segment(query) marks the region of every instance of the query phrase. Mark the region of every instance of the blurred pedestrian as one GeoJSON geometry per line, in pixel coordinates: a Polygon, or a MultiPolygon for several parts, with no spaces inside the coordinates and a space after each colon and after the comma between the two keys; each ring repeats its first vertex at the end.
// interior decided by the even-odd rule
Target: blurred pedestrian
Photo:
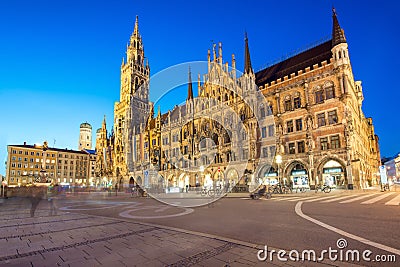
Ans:
{"type": "Polygon", "coordinates": [[[45,195],[45,189],[44,187],[36,186],[32,186],[30,190],[30,194],[31,206],[30,213],[31,217],[34,217],[34,214],[41,200],[42,200],[45,195]]]}
{"type": "Polygon", "coordinates": [[[57,184],[53,186],[49,186],[48,190],[47,191],[47,197],[49,204],[49,214],[50,216],[55,215],[57,215],[56,199],[59,190],[58,189],[58,184],[57,184]]]}

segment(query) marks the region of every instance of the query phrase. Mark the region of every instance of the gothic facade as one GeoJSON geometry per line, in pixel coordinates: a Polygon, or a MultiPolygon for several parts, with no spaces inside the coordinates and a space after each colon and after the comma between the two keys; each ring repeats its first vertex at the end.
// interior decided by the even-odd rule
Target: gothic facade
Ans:
{"type": "Polygon", "coordinates": [[[123,60],[121,68],[121,80],[120,101],[115,104],[113,133],[110,138],[112,170],[115,183],[126,186],[138,183],[146,187],[150,186],[149,173],[156,172],[162,177],[161,186],[165,188],[184,188],[188,185],[210,185],[218,181],[231,184],[248,185],[282,182],[290,183],[294,186],[314,186],[321,183],[328,183],[334,186],[346,188],[361,188],[378,183],[378,168],[380,164],[380,155],[378,141],[371,118],[366,118],[362,110],[363,94],[362,84],[353,77],[348,46],[343,30],[340,26],[334,10],[332,39],[257,72],[252,69],[248,39],[245,38],[245,65],[243,73],[237,72],[234,54],[230,67],[222,60],[222,44],[218,48],[218,57],[215,46],[208,54],[208,69],[203,79],[197,78],[198,96],[194,98],[190,70],[186,103],[164,114],[154,114],[154,108],[148,98],[149,90],[148,84],[150,69],[148,63],[144,64],[144,52],[137,21],[127,49],[127,63],[123,60]],[[282,161],[275,161],[278,154],[282,161]]]}

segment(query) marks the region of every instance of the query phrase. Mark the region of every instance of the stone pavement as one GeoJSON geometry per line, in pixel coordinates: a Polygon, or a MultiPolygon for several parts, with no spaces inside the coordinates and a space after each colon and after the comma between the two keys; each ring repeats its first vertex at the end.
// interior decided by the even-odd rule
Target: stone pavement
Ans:
{"type": "MultiPolygon", "coordinates": [[[[326,264],[312,262],[280,262],[276,260],[272,262],[260,262],[257,258],[257,253],[263,246],[206,234],[157,225],[105,217],[71,213],[58,211],[57,215],[49,216],[48,205],[44,199],[35,213],[35,217],[30,217],[28,200],[21,198],[11,198],[5,200],[0,206],[0,266],[144,266],[266,266],[319,266],[326,264]]],[[[325,265],[333,266],[331,262],[325,265]]]]}

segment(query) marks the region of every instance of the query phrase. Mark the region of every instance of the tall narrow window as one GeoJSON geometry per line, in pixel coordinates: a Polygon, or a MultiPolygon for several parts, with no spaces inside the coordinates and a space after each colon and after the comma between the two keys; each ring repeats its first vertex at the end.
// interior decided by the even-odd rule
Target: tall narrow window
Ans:
{"type": "Polygon", "coordinates": [[[289,150],[289,154],[295,154],[295,143],[289,143],[288,146],[289,150]]]}
{"type": "Polygon", "coordinates": [[[330,137],[331,144],[331,148],[334,149],[340,148],[340,142],[339,135],[335,135],[330,137]]]}
{"type": "Polygon", "coordinates": [[[324,138],[320,138],[321,148],[321,150],[327,150],[328,148],[328,138],[326,137],[322,137],[324,138]]]}
{"type": "Polygon", "coordinates": [[[295,97],[294,100],[294,109],[297,109],[301,107],[301,101],[300,97],[295,97]]]}
{"type": "Polygon", "coordinates": [[[271,105],[269,105],[269,108],[267,110],[267,115],[272,115],[273,113],[273,106],[271,105]]]}
{"type": "Polygon", "coordinates": [[[287,124],[287,132],[289,133],[293,132],[293,121],[288,121],[287,124]]]}
{"type": "Polygon", "coordinates": [[[321,114],[317,114],[317,117],[318,127],[324,126],[326,125],[325,114],[326,113],[319,113],[321,114]]]}
{"type": "Polygon", "coordinates": [[[296,119],[296,131],[301,131],[302,129],[302,119],[296,119]]]}
{"type": "Polygon", "coordinates": [[[322,103],[324,100],[324,91],[322,90],[318,90],[320,91],[316,91],[315,94],[315,102],[318,103],[322,103]]]}
{"type": "Polygon", "coordinates": [[[268,128],[268,136],[272,137],[272,135],[273,137],[275,133],[274,129],[274,125],[269,125],[268,128]]]}
{"type": "Polygon", "coordinates": [[[284,103],[285,111],[291,111],[292,109],[291,99],[287,99],[287,101],[286,99],[284,103]]]}
{"type": "Polygon", "coordinates": [[[305,151],[305,142],[303,141],[299,141],[301,142],[297,142],[298,149],[298,153],[304,153],[305,151]]]}
{"type": "Polygon", "coordinates": [[[265,118],[266,114],[265,109],[263,106],[260,108],[260,114],[261,118],[265,118]]]}
{"type": "Polygon", "coordinates": [[[325,89],[326,95],[326,99],[330,99],[335,97],[334,87],[332,85],[330,86],[325,89]]]}
{"type": "Polygon", "coordinates": [[[338,121],[337,114],[336,110],[332,110],[334,111],[329,111],[328,114],[328,120],[329,124],[336,124],[338,121]]]}
{"type": "Polygon", "coordinates": [[[263,127],[262,130],[262,138],[266,138],[267,136],[267,131],[266,127],[263,127]]]}
{"type": "Polygon", "coordinates": [[[269,148],[270,152],[270,156],[273,157],[275,156],[276,151],[276,147],[274,146],[270,146],[269,148]]]}
{"type": "Polygon", "coordinates": [[[268,157],[268,147],[263,147],[262,150],[262,155],[264,158],[268,157]]]}

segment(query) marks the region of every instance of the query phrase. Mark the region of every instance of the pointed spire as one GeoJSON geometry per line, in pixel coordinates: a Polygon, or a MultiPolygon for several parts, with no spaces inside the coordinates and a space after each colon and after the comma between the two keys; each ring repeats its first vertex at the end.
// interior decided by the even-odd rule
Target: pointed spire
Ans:
{"type": "Polygon", "coordinates": [[[341,43],[346,43],[346,40],[343,29],[340,27],[336,13],[336,11],[334,7],[332,9],[333,15],[332,13],[333,22],[332,41],[332,47],[333,47],[341,43]]]}
{"type": "Polygon", "coordinates": [[[136,19],[134,29],[134,35],[137,36],[139,35],[138,24],[138,17],[136,14],[136,19]]]}
{"type": "Polygon", "coordinates": [[[189,65],[189,71],[188,86],[188,93],[187,100],[189,100],[193,99],[193,92],[192,85],[191,70],[189,65]]]}
{"type": "Polygon", "coordinates": [[[244,73],[253,73],[253,69],[252,68],[250,55],[248,43],[247,32],[245,32],[245,64],[244,73]]]}
{"type": "Polygon", "coordinates": [[[106,128],[106,115],[104,115],[102,126],[105,128],[106,128]]]}

